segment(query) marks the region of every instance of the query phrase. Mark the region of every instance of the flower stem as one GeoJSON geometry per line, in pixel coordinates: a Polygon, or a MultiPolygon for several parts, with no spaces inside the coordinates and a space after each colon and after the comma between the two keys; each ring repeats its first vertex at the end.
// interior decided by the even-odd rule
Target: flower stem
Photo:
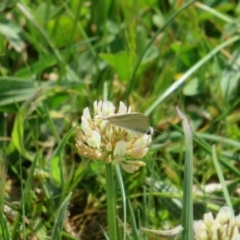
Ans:
{"type": "Polygon", "coordinates": [[[115,194],[115,188],[114,190],[115,184],[114,186],[115,183],[113,175],[113,162],[112,162],[105,165],[106,181],[106,185],[107,203],[107,213],[108,219],[109,235],[109,239],[114,240],[118,239],[117,238],[116,218],[116,213],[115,194]]]}

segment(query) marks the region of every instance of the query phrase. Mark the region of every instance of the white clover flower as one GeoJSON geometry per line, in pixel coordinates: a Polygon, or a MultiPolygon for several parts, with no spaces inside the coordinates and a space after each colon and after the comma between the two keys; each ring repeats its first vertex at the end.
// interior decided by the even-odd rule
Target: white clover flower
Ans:
{"type": "Polygon", "coordinates": [[[194,226],[193,226],[195,238],[193,239],[198,240],[240,240],[240,214],[236,217],[232,216],[232,213],[229,207],[222,207],[219,211],[215,219],[214,218],[212,214],[213,213],[208,213],[204,214],[204,216],[203,220],[198,221],[194,222],[194,226]]]}
{"type": "Polygon", "coordinates": [[[206,225],[201,221],[198,221],[194,222],[194,223],[193,227],[195,235],[195,236],[199,237],[194,239],[202,240],[206,240],[208,239],[208,235],[206,225]]]}
{"type": "Polygon", "coordinates": [[[80,155],[95,160],[104,160],[107,164],[113,160],[117,162],[125,171],[131,173],[139,169],[139,167],[147,165],[143,162],[134,160],[144,157],[148,151],[148,146],[151,142],[151,134],[141,134],[118,127],[111,124],[105,119],[102,118],[104,117],[121,114],[131,113],[131,107],[128,108],[121,102],[117,113],[115,113],[115,106],[109,101],[94,101],[94,118],[92,119],[88,108],[84,109],[82,118],[81,129],[77,127],[76,134],[76,146],[80,155]]]}

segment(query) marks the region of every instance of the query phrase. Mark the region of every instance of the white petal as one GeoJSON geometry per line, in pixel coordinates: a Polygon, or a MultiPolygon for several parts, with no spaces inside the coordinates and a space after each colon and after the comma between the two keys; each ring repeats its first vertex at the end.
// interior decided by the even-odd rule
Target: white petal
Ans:
{"type": "Polygon", "coordinates": [[[214,236],[216,235],[217,237],[218,230],[222,228],[222,225],[219,223],[215,221],[212,225],[210,229],[212,233],[213,237],[214,236]]]}
{"type": "Polygon", "coordinates": [[[97,102],[99,101],[94,101],[94,113],[97,114],[101,114],[102,112],[102,101],[97,102]]]}
{"type": "Polygon", "coordinates": [[[123,169],[129,173],[132,173],[138,170],[140,166],[141,167],[147,165],[144,162],[140,161],[127,161],[125,162],[121,162],[120,165],[123,169]]]}
{"type": "Polygon", "coordinates": [[[114,151],[114,155],[124,156],[126,152],[126,142],[124,141],[119,141],[118,143],[117,141],[114,151]]]}
{"type": "Polygon", "coordinates": [[[134,144],[135,145],[141,147],[145,147],[147,143],[147,139],[146,139],[145,135],[142,135],[142,137],[138,138],[134,144]]]}
{"type": "Polygon", "coordinates": [[[108,106],[106,101],[104,101],[102,105],[102,112],[104,116],[108,115],[106,114],[108,111],[108,106]]]}
{"type": "Polygon", "coordinates": [[[225,206],[221,208],[218,213],[216,217],[216,220],[219,222],[224,223],[228,221],[232,218],[232,213],[230,208],[226,206],[225,206]]]}
{"type": "Polygon", "coordinates": [[[113,104],[111,103],[113,102],[108,101],[104,101],[102,104],[102,115],[105,116],[113,115],[115,110],[115,108],[113,104]]]}
{"type": "Polygon", "coordinates": [[[196,240],[205,239],[207,239],[208,238],[207,229],[205,225],[202,221],[196,221],[193,223],[194,235],[196,240]]]}
{"type": "Polygon", "coordinates": [[[87,140],[88,145],[92,147],[97,148],[99,149],[101,142],[101,138],[100,134],[96,131],[94,131],[96,130],[92,131],[92,136],[89,138],[87,140]]]}
{"type": "Polygon", "coordinates": [[[106,126],[106,121],[99,122],[99,125],[100,123],[99,128],[102,133],[105,132],[106,126]]]}
{"type": "Polygon", "coordinates": [[[143,158],[147,153],[149,148],[146,148],[134,149],[135,148],[127,150],[127,155],[133,158],[143,158]]]}
{"type": "Polygon", "coordinates": [[[93,103],[94,109],[94,113],[97,114],[98,114],[98,105],[97,107],[98,103],[97,101],[94,101],[94,105],[93,103]]]}
{"type": "Polygon", "coordinates": [[[99,101],[98,104],[98,109],[99,113],[102,113],[102,105],[103,101],[99,101]]]}
{"type": "Polygon", "coordinates": [[[106,132],[107,132],[106,134],[110,140],[111,138],[112,140],[114,133],[113,128],[109,125],[107,125],[106,132]]]}
{"type": "Polygon", "coordinates": [[[240,238],[240,234],[237,234],[233,236],[232,240],[239,240],[240,238]]]}
{"type": "Polygon", "coordinates": [[[137,139],[134,143],[130,142],[127,143],[127,149],[134,148],[138,148],[138,149],[147,147],[151,142],[151,136],[150,136],[146,134],[143,135],[137,139]]]}
{"type": "Polygon", "coordinates": [[[83,115],[81,119],[82,119],[81,127],[85,135],[90,136],[88,135],[92,135],[92,130],[87,120],[83,115]]]}
{"type": "Polygon", "coordinates": [[[212,226],[214,222],[214,218],[213,217],[212,212],[207,212],[209,213],[205,213],[203,219],[204,219],[204,223],[209,227],[211,227],[212,226]]]}
{"type": "Polygon", "coordinates": [[[125,114],[127,112],[127,108],[124,104],[124,103],[120,101],[120,106],[119,107],[118,114],[125,114]]]}
{"type": "Polygon", "coordinates": [[[124,163],[121,163],[120,165],[126,172],[131,173],[132,173],[138,170],[140,168],[138,167],[133,165],[129,165],[124,163]]]}
{"type": "Polygon", "coordinates": [[[90,111],[89,113],[89,108],[88,107],[83,110],[83,115],[87,120],[91,120],[90,111]]]}
{"type": "Polygon", "coordinates": [[[133,165],[139,167],[146,166],[146,163],[142,161],[129,160],[125,162],[129,165],[133,165]]]}

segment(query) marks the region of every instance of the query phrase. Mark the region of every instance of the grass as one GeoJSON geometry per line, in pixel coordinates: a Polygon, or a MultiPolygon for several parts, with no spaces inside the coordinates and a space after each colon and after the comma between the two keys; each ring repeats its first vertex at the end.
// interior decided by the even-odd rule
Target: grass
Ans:
{"type": "MultiPolygon", "coordinates": [[[[107,204],[105,166],[103,162],[87,160],[78,155],[75,145],[75,127],[80,126],[83,109],[88,106],[92,115],[94,100],[109,99],[117,108],[120,101],[131,106],[134,111],[144,113],[149,117],[152,127],[156,130],[148,154],[143,160],[148,165],[131,174],[113,167],[113,182],[116,193],[117,239],[148,239],[142,228],[151,230],[170,229],[182,224],[191,235],[191,219],[202,219],[204,213],[211,211],[215,213],[224,205],[232,206],[235,215],[239,210],[238,190],[240,173],[239,168],[240,151],[239,110],[240,103],[239,92],[239,35],[238,30],[239,4],[232,1],[203,2],[191,1],[108,1],[13,1],[0,2],[0,194],[0,239],[107,239],[110,225],[107,221],[107,204]],[[188,133],[176,111],[176,106],[188,118],[193,134],[193,148],[187,139],[188,133]],[[193,180],[188,187],[184,180],[188,177],[193,180]],[[191,194],[191,183],[196,190],[191,194]],[[186,209],[186,203],[192,205],[186,209]],[[191,165],[185,165],[189,160],[191,165]]],[[[188,239],[184,230],[182,239],[188,239]]]]}

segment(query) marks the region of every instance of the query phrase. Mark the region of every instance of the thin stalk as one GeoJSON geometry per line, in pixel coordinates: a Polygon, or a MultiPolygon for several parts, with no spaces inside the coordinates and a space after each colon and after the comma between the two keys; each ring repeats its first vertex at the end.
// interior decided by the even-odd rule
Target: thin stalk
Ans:
{"type": "Polygon", "coordinates": [[[107,204],[107,213],[108,219],[109,235],[109,239],[113,240],[117,240],[117,236],[116,219],[116,212],[115,193],[115,183],[113,173],[113,162],[110,163],[105,165],[106,182],[106,186],[107,204]]]}
{"type": "Polygon", "coordinates": [[[120,168],[118,164],[115,164],[115,168],[119,184],[119,185],[121,192],[123,204],[123,231],[124,229],[123,234],[123,240],[126,240],[127,228],[126,230],[127,222],[127,218],[126,220],[127,215],[126,202],[126,196],[125,192],[124,185],[122,177],[120,168]]]}

